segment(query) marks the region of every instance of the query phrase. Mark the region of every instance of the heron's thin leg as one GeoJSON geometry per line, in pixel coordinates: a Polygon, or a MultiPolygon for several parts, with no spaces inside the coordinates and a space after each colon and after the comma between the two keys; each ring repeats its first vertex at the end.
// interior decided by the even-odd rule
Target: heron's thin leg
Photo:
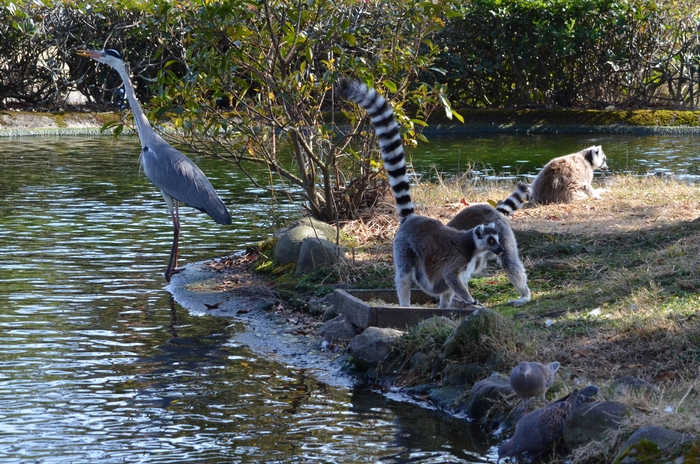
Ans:
{"type": "Polygon", "coordinates": [[[175,212],[176,226],[174,234],[174,263],[172,271],[174,273],[179,271],[177,264],[179,255],[179,234],[180,230],[179,209],[179,202],[175,201],[175,212]]]}
{"type": "Polygon", "coordinates": [[[176,201],[171,211],[171,218],[173,222],[174,234],[170,257],[165,275],[166,280],[169,281],[172,275],[181,271],[177,268],[179,233],[180,230],[179,213],[178,205],[176,201]]]}

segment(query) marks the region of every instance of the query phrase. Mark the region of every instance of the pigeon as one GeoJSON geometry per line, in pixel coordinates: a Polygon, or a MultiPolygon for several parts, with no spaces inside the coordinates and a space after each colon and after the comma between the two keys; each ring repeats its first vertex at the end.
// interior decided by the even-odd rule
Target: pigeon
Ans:
{"type": "Polygon", "coordinates": [[[554,379],[554,375],[560,366],[560,362],[553,362],[547,365],[544,365],[538,362],[531,362],[521,361],[512,371],[510,377],[510,382],[512,389],[522,398],[525,408],[533,397],[540,397],[543,401],[547,390],[553,383],[554,379]]]}
{"type": "Polygon", "coordinates": [[[558,401],[524,415],[517,423],[512,437],[500,445],[498,449],[498,460],[527,452],[534,455],[538,455],[548,450],[561,436],[566,420],[577,404],[579,391],[575,390],[563,401],[558,401]]]}

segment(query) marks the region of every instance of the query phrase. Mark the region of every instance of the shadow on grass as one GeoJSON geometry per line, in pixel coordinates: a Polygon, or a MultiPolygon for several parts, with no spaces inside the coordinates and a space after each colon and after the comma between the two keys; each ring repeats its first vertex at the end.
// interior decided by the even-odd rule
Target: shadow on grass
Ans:
{"type": "Polygon", "coordinates": [[[618,303],[624,303],[640,287],[655,286],[659,305],[672,298],[697,295],[700,290],[700,221],[696,220],[632,231],[597,233],[589,235],[583,235],[564,232],[553,234],[542,233],[536,230],[516,231],[521,254],[527,261],[528,273],[534,301],[526,309],[542,315],[559,311],[586,311],[606,304],[614,306],[618,303]]]}

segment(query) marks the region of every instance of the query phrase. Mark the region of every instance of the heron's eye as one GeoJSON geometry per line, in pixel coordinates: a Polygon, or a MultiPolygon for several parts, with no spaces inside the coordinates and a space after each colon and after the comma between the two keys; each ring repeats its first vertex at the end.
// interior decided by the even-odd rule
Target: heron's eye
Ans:
{"type": "Polygon", "coordinates": [[[121,59],[119,52],[113,49],[106,49],[105,52],[105,54],[109,55],[118,59],[121,59]]]}

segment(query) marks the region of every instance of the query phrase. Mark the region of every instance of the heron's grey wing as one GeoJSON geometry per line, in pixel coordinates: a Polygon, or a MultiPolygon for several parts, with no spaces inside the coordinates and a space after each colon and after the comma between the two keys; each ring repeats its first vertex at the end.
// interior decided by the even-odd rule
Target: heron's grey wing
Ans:
{"type": "Polygon", "coordinates": [[[195,163],[159,137],[150,145],[143,148],[142,157],[144,171],[149,179],[164,193],[181,202],[207,213],[219,224],[231,224],[231,218],[224,204],[205,175],[195,163]]]}

